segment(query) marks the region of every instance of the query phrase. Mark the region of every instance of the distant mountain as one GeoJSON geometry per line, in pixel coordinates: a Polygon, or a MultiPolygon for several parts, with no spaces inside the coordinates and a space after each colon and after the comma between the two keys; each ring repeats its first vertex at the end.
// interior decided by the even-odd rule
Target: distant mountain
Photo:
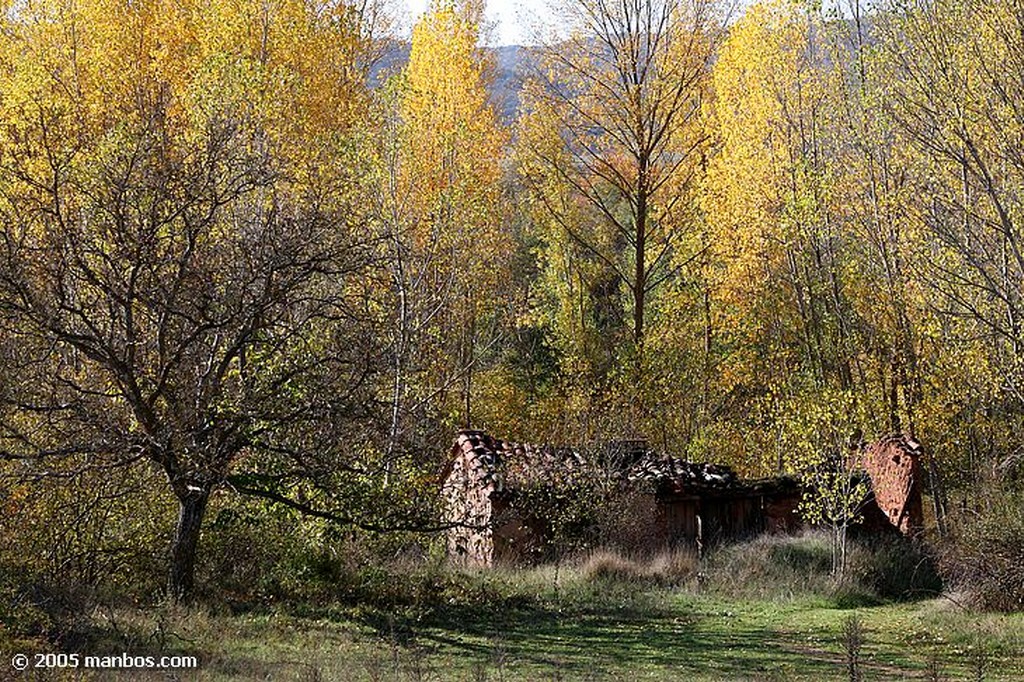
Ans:
{"type": "Polygon", "coordinates": [[[496,48],[489,48],[495,57],[495,71],[493,80],[491,84],[491,97],[500,116],[507,121],[511,121],[516,116],[520,101],[520,95],[524,77],[534,64],[535,55],[533,51],[528,48],[520,46],[504,46],[496,48]]]}
{"type": "MultiPolygon", "coordinates": [[[[495,68],[490,88],[490,95],[498,113],[504,120],[509,121],[515,118],[519,104],[524,72],[528,71],[531,65],[532,51],[524,46],[504,46],[495,48],[483,48],[493,55],[495,68]]],[[[408,62],[410,51],[409,41],[389,41],[381,56],[373,65],[370,72],[371,87],[378,87],[391,76],[399,72],[408,62]]]]}
{"type": "Polygon", "coordinates": [[[391,76],[401,70],[408,62],[411,47],[408,41],[389,40],[382,50],[381,55],[371,66],[369,77],[371,87],[375,88],[379,86],[391,76]]]}

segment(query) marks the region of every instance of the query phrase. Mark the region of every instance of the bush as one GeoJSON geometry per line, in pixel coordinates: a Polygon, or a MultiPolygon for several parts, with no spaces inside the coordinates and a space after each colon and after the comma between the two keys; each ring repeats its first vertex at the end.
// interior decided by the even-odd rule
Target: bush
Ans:
{"type": "Polygon", "coordinates": [[[0,469],[0,519],[0,638],[13,639],[24,637],[65,644],[80,637],[91,610],[99,603],[149,601],[162,590],[166,568],[162,554],[169,543],[161,531],[171,527],[168,499],[148,492],[151,471],[141,470],[88,471],[77,477],[42,479],[29,483],[19,482],[10,472],[0,469]]]}
{"type": "Polygon", "coordinates": [[[279,596],[293,587],[295,582],[312,580],[325,570],[315,547],[318,534],[312,526],[289,514],[275,514],[250,500],[224,497],[212,501],[199,551],[197,570],[197,584],[204,599],[223,599],[232,603],[243,603],[279,596]]]}
{"type": "Polygon", "coordinates": [[[699,560],[696,553],[691,550],[676,549],[658,553],[650,560],[649,569],[652,575],[657,577],[661,585],[680,585],[697,576],[700,566],[699,560]]]}
{"type": "Polygon", "coordinates": [[[931,549],[921,542],[895,537],[870,540],[857,543],[857,548],[850,560],[849,572],[853,580],[873,594],[883,599],[902,600],[936,596],[941,593],[943,586],[935,557],[931,549]]]}
{"type": "Polygon", "coordinates": [[[583,562],[580,567],[581,574],[584,579],[592,582],[603,581],[628,582],[638,581],[643,577],[642,568],[638,563],[611,550],[594,550],[583,562]]]}
{"type": "Polygon", "coordinates": [[[49,615],[42,609],[36,596],[28,587],[11,578],[15,573],[6,573],[4,567],[0,567],[0,634],[7,630],[7,636],[21,637],[45,635],[54,630],[54,624],[49,615]]]}
{"type": "Polygon", "coordinates": [[[781,597],[788,598],[802,594],[830,595],[835,585],[830,574],[832,562],[830,541],[826,533],[808,532],[798,536],[774,535],[761,535],[747,542],[717,547],[708,557],[707,570],[710,588],[732,595],[759,598],[781,597]]]}
{"type": "Polygon", "coordinates": [[[933,596],[941,591],[942,583],[930,554],[924,545],[901,538],[876,538],[850,542],[847,573],[841,582],[831,575],[831,551],[829,537],[821,531],[809,531],[799,536],[763,535],[745,543],[720,547],[709,556],[708,571],[712,587],[728,594],[761,598],[791,598],[798,595],[815,595],[831,598],[839,608],[863,606],[885,600],[899,600],[933,596]]]}
{"type": "Polygon", "coordinates": [[[941,568],[949,583],[963,593],[973,606],[994,611],[1024,611],[1024,496],[1021,492],[996,494],[975,519],[962,519],[943,553],[941,568]]]}

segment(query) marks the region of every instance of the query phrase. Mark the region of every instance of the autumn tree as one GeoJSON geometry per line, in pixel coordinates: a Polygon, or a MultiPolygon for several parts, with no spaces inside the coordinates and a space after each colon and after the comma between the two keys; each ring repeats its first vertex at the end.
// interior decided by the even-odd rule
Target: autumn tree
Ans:
{"type": "Polygon", "coordinates": [[[820,183],[822,168],[813,165],[810,153],[821,126],[816,114],[824,95],[819,66],[814,61],[809,40],[813,17],[796,4],[784,1],[755,4],[732,26],[715,63],[712,78],[714,97],[710,109],[715,141],[702,194],[709,227],[708,283],[710,291],[711,332],[717,349],[718,382],[724,395],[741,392],[750,404],[759,404],[760,429],[748,415],[741,415],[736,428],[747,432],[745,440],[765,461],[754,464],[782,469],[791,465],[782,460],[781,431],[786,415],[782,403],[821,382],[822,307],[821,258],[832,255],[813,246],[829,243],[821,228],[825,228],[820,183]]]}
{"type": "Polygon", "coordinates": [[[364,408],[374,349],[357,323],[362,293],[355,274],[363,267],[365,246],[348,207],[344,172],[319,166],[325,149],[338,154],[361,86],[359,17],[346,5],[280,2],[256,12],[253,5],[96,2],[36,3],[4,15],[2,37],[0,192],[0,315],[23,352],[0,412],[0,454],[33,466],[37,472],[65,475],[122,466],[156,466],[180,506],[170,559],[169,594],[182,599],[192,592],[198,543],[210,495],[226,486],[288,503],[280,485],[301,475],[318,476],[342,467],[338,446],[349,418],[364,408]],[[271,469],[273,458],[291,463],[271,469]]]}
{"type": "Polygon", "coordinates": [[[1018,255],[1021,236],[1019,182],[1023,167],[1016,139],[1022,131],[1020,115],[1024,86],[1018,71],[1024,49],[1020,32],[1024,19],[1019,2],[953,1],[909,4],[895,12],[891,6],[879,22],[878,64],[890,71],[885,110],[909,160],[907,223],[919,240],[911,261],[930,315],[922,335],[932,341],[924,350],[916,421],[940,447],[950,481],[964,497],[976,499],[1011,467],[1021,413],[1020,370],[1022,262],[1018,255]]]}
{"type": "Polygon", "coordinates": [[[956,445],[960,407],[954,408],[973,381],[976,348],[948,342],[940,312],[931,305],[925,276],[931,264],[927,235],[915,218],[914,205],[922,195],[918,179],[927,174],[927,161],[913,148],[888,110],[892,103],[891,88],[902,78],[882,47],[885,16],[868,4],[853,0],[826,17],[823,46],[834,74],[832,96],[836,100],[829,127],[837,153],[832,188],[834,219],[844,237],[848,265],[844,280],[857,325],[851,365],[855,384],[873,416],[872,433],[905,433],[929,443],[924,465],[939,532],[945,531],[945,470],[963,447],[956,445]]]}
{"type": "MultiPolygon", "coordinates": [[[[931,164],[918,184],[927,192],[917,215],[938,248],[927,276],[932,289],[943,297],[945,313],[970,321],[989,340],[998,360],[1008,368],[1015,366],[1021,350],[1021,283],[1024,279],[1020,249],[1019,200],[1015,187],[1024,166],[1017,146],[1011,142],[1020,131],[1019,111],[1024,89],[1016,67],[1024,50],[1019,33],[1024,17],[1016,3],[952,2],[917,5],[887,25],[888,35],[906,35],[906,44],[887,43],[888,53],[907,82],[899,82],[892,88],[892,114],[912,144],[931,164]]],[[[1016,371],[1006,376],[1008,389],[1019,396],[1016,371]]]]}
{"type": "Polygon", "coordinates": [[[692,178],[697,171],[706,137],[695,128],[705,93],[706,77],[722,17],[716,4],[703,1],[653,0],[649,2],[606,3],[601,0],[572,0],[561,6],[571,33],[544,46],[538,72],[532,75],[524,97],[523,174],[552,231],[559,231],[602,271],[588,286],[612,319],[625,317],[616,311],[624,293],[631,344],[639,354],[646,334],[651,295],[678,272],[674,257],[688,228],[686,218],[692,178]]]}
{"type": "Polygon", "coordinates": [[[428,412],[447,428],[474,424],[474,381],[487,367],[508,324],[508,263],[512,244],[507,227],[501,164],[507,139],[487,92],[489,63],[478,45],[481,8],[474,4],[440,1],[434,2],[413,28],[409,62],[402,72],[394,76],[378,94],[381,126],[376,133],[375,213],[386,237],[394,322],[391,328],[393,363],[391,450],[401,441],[422,451],[436,442],[436,431],[421,434],[431,421],[422,417],[428,412]]]}

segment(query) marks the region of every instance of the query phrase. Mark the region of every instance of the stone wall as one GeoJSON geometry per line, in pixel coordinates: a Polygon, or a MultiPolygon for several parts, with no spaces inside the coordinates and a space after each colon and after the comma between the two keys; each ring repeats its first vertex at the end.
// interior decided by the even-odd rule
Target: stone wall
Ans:
{"type": "Polygon", "coordinates": [[[446,531],[446,538],[448,555],[455,563],[468,566],[491,566],[494,559],[494,546],[492,524],[494,520],[494,507],[492,499],[502,488],[495,445],[491,438],[482,432],[461,431],[452,447],[450,464],[442,488],[442,502],[445,509],[445,521],[455,525],[446,531]]]}

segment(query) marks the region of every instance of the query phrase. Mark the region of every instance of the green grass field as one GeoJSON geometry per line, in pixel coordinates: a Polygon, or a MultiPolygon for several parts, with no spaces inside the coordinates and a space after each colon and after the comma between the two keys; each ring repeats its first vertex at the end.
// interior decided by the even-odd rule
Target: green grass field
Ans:
{"type": "MultiPolygon", "coordinates": [[[[1024,616],[968,614],[944,598],[908,604],[841,609],[823,599],[804,599],[784,602],[725,599],[711,595],[662,594],[641,605],[625,603],[621,608],[523,608],[477,616],[461,610],[418,621],[386,618],[375,624],[353,612],[298,615],[277,611],[239,616],[214,616],[204,611],[114,615],[124,620],[117,627],[139,633],[132,652],[151,650],[160,639],[167,650],[195,653],[200,659],[200,671],[142,675],[138,672],[100,675],[95,679],[308,680],[832,680],[849,680],[842,633],[845,621],[852,615],[862,620],[864,635],[861,669],[864,680],[939,679],[975,679],[996,680],[1024,680],[1024,616]]],[[[24,679],[59,679],[38,674],[24,679]]]]}
{"type": "MultiPolygon", "coordinates": [[[[684,561],[662,562],[658,570],[611,556],[586,563],[526,570],[455,571],[441,567],[408,569],[407,573],[363,572],[340,588],[337,575],[320,592],[298,599],[232,604],[222,603],[193,608],[110,606],[94,608],[63,648],[86,652],[197,655],[198,671],[101,673],[29,671],[11,679],[391,681],[678,680],[849,680],[846,630],[853,618],[861,627],[860,680],[1024,680],[1024,614],[987,614],[966,608],[957,596],[930,597],[914,601],[889,601],[853,585],[838,589],[821,574],[820,542],[808,540],[764,541],[724,552],[699,582],[684,561]]],[[[4,659],[52,646],[40,641],[1,639],[4,659]]]]}

